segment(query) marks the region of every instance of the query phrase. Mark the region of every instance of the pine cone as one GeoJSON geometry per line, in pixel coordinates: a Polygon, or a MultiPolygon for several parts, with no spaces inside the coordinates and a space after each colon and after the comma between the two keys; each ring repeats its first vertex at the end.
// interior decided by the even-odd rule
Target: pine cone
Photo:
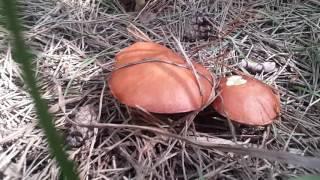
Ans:
{"type": "MultiPolygon", "coordinates": [[[[70,128],[68,135],[66,138],[66,141],[69,146],[73,148],[77,148],[85,144],[88,145],[89,141],[90,143],[90,138],[93,137],[93,133],[94,135],[93,129],[89,129],[89,128],[72,125],[70,128]]],[[[97,115],[92,105],[87,105],[80,107],[79,111],[76,112],[74,120],[75,122],[80,123],[88,124],[93,123],[97,120],[97,115]]]]}
{"type": "Polygon", "coordinates": [[[185,29],[184,39],[188,41],[205,40],[209,38],[212,27],[209,21],[207,16],[201,13],[195,13],[195,15],[191,17],[186,20],[185,29]]]}

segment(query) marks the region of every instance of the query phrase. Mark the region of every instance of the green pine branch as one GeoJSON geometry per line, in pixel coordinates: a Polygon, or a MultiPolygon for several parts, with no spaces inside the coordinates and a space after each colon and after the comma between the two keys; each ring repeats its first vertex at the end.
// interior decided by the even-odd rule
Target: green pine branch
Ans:
{"type": "Polygon", "coordinates": [[[23,39],[22,31],[22,27],[17,14],[18,11],[16,1],[14,0],[0,0],[0,9],[1,13],[4,17],[4,25],[10,32],[10,38],[12,46],[12,52],[13,58],[16,62],[20,64],[23,71],[23,76],[25,83],[28,87],[29,92],[34,101],[38,117],[38,123],[43,130],[46,136],[49,146],[51,154],[54,156],[57,162],[60,167],[61,172],[64,178],[68,180],[78,180],[79,178],[77,174],[72,161],[68,160],[66,152],[63,149],[63,139],[58,133],[54,126],[53,120],[52,116],[48,113],[48,107],[45,101],[41,98],[34,73],[33,68],[33,56],[30,52],[23,39]]]}

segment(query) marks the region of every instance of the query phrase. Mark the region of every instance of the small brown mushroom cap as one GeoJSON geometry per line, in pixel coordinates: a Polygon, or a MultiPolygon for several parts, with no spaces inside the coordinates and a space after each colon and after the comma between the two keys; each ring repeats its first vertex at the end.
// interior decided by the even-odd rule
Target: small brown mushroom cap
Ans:
{"type": "Polygon", "coordinates": [[[234,121],[238,122],[242,124],[253,125],[266,125],[271,123],[279,116],[280,112],[280,98],[278,94],[270,87],[262,82],[256,79],[252,78],[248,76],[240,76],[236,75],[231,77],[222,78],[219,84],[218,89],[218,95],[216,99],[212,102],[214,109],[222,115],[234,121]]]}
{"type": "MultiPolygon", "coordinates": [[[[195,76],[191,70],[186,68],[171,64],[159,62],[145,62],[132,65],[113,71],[108,82],[112,94],[121,102],[129,106],[136,107],[141,107],[150,112],[159,113],[179,113],[192,111],[202,107],[209,99],[213,88],[213,78],[209,71],[199,64],[193,62],[193,64],[199,75],[199,81],[204,94],[201,97],[195,76]]],[[[141,62],[147,58],[150,58],[165,61],[173,62],[177,64],[186,66],[187,65],[183,58],[169,49],[156,43],[148,42],[138,42],[124,49],[116,55],[116,68],[132,63],[141,62]]]]}

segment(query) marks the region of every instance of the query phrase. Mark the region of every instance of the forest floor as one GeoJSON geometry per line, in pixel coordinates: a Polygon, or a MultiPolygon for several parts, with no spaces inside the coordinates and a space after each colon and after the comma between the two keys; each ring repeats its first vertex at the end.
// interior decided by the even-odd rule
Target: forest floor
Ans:
{"type": "MultiPolygon", "coordinates": [[[[35,63],[35,70],[43,97],[48,103],[57,128],[64,135],[69,156],[75,161],[82,179],[270,179],[284,179],[309,174],[319,174],[320,172],[307,157],[320,157],[320,2],[316,0],[258,0],[254,1],[238,0],[229,1],[221,0],[150,0],[141,11],[134,11],[134,5],[131,1],[83,0],[24,0],[19,3],[19,13],[23,18],[26,42],[36,56],[35,63]],[[158,116],[125,106],[115,99],[110,92],[106,79],[112,72],[115,54],[124,48],[141,39],[141,33],[153,41],[166,46],[181,54],[185,53],[188,57],[203,65],[218,77],[232,74],[235,69],[258,79],[278,89],[281,96],[281,116],[271,124],[263,127],[256,127],[234,124],[235,131],[231,131],[230,125],[226,119],[218,114],[210,106],[198,113],[191,112],[182,116],[158,116]],[[274,63],[276,67],[269,72],[261,71],[249,71],[240,65],[242,61],[259,63],[268,62],[274,63]],[[72,121],[80,123],[98,122],[100,126],[88,128],[76,126],[72,121]],[[157,118],[168,119],[163,121],[157,118]]],[[[8,32],[0,25],[0,179],[59,179],[59,170],[48,151],[44,135],[38,126],[33,104],[21,77],[19,66],[12,60],[11,47],[8,41],[8,32]]]]}

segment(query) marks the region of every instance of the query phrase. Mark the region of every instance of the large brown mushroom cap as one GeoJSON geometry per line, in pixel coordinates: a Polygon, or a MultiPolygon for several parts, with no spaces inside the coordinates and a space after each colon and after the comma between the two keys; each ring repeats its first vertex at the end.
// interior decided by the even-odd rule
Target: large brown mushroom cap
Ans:
{"type": "MultiPolygon", "coordinates": [[[[133,107],[141,107],[150,112],[159,113],[181,113],[195,110],[202,107],[208,100],[212,92],[213,86],[213,80],[209,71],[199,64],[193,63],[194,66],[200,76],[199,77],[200,84],[203,91],[203,98],[200,94],[196,79],[191,69],[180,67],[176,65],[160,62],[145,62],[132,65],[113,71],[108,82],[112,93],[119,101],[133,107]]],[[[123,50],[116,55],[116,62],[115,67],[118,68],[127,64],[141,62],[147,58],[149,58],[176,63],[177,64],[186,66],[187,65],[184,59],[169,49],[156,43],[148,42],[138,42],[123,50]]]]}
{"type": "Polygon", "coordinates": [[[219,84],[218,91],[217,93],[220,93],[214,101],[212,105],[216,111],[232,120],[243,124],[252,125],[266,125],[271,123],[279,116],[280,112],[280,99],[279,95],[274,92],[274,90],[262,82],[253,78],[246,76],[239,76],[239,75],[222,78],[219,84]]]}
{"type": "Polygon", "coordinates": [[[116,68],[130,63],[133,63],[149,59],[156,59],[164,61],[169,61],[171,62],[185,64],[185,63],[184,59],[174,52],[166,47],[156,43],[150,42],[137,42],[132,45],[126,48],[125,48],[117,54],[115,58],[116,62],[115,66],[116,68]]]}

